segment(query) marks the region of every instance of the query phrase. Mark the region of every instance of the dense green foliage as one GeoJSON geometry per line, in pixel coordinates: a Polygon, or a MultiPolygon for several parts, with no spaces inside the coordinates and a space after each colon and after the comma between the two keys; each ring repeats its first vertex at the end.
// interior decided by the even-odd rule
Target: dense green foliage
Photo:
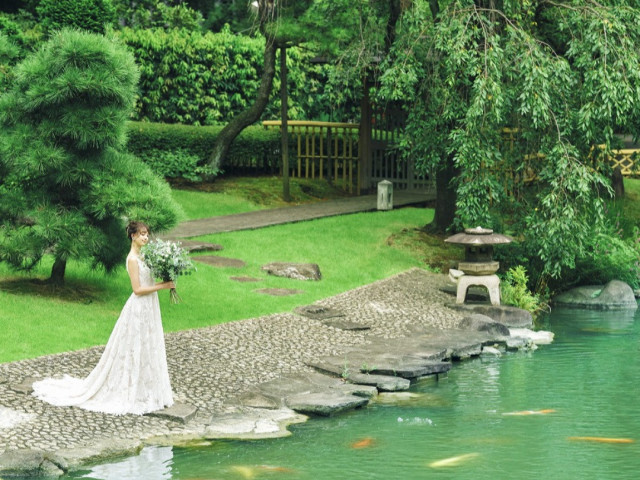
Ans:
{"type": "MultiPolygon", "coordinates": [[[[217,34],[194,31],[154,29],[134,29],[126,28],[117,34],[132,50],[141,69],[140,94],[135,111],[135,119],[154,122],[177,123],[201,125],[217,125],[224,124],[251,104],[258,90],[263,63],[264,38],[235,35],[226,29],[217,34]]],[[[326,119],[330,116],[340,116],[352,114],[351,106],[339,105],[333,101],[337,89],[327,82],[327,66],[311,63],[311,54],[299,49],[289,49],[288,61],[290,93],[289,98],[289,114],[291,119],[326,119]]],[[[279,118],[280,101],[278,95],[279,79],[276,75],[273,97],[262,118],[267,119],[279,118]]]]}
{"type": "MultiPolygon", "coordinates": [[[[183,178],[189,180],[198,180],[202,174],[216,175],[218,171],[205,169],[208,154],[223,126],[195,126],[176,124],[167,124],[147,122],[128,122],[128,150],[147,163],[157,174],[171,178],[183,178]]],[[[274,171],[279,163],[280,134],[274,130],[267,130],[261,126],[254,126],[246,129],[236,138],[224,163],[219,166],[220,170],[230,169],[238,165],[272,165],[274,171]]]]}
{"type": "Polygon", "coordinates": [[[170,29],[175,28],[193,31],[199,31],[203,22],[203,17],[200,12],[191,8],[180,0],[112,0],[114,5],[121,25],[133,28],[161,28],[170,29]]]}
{"type": "Polygon", "coordinates": [[[61,29],[67,27],[71,27],[98,33],[105,33],[105,26],[111,25],[116,22],[116,12],[111,0],[40,0],[36,10],[40,21],[43,27],[49,32],[61,29]]]}
{"type": "Polygon", "coordinates": [[[64,264],[69,259],[88,259],[108,270],[119,264],[126,254],[127,240],[124,234],[124,222],[128,219],[146,220],[152,229],[166,229],[176,222],[177,208],[171,200],[169,187],[133,156],[124,152],[127,119],[134,101],[138,72],[132,56],[123,46],[105,36],[63,29],[40,49],[16,67],[12,88],[0,98],[0,253],[0,259],[17,268],[31,269],[49,252],[56,258],[57,275],[64,274],[64,264]]]}
{"type": "Polygon", "coordinates": [[[518,236],[530,272],[540,286],[576,267],[576,259],[587,258],[596,263],[595,251],[590,250],[591,240],[607,229],[602,200],[611,192],[602,158],[591,154],[594,146],[602,144],[609,149],[616,131],[637,131],[640,118],[640,31],[634,26],[640,23],[640,11],[617,1],[615,7],[591,1],[553,3],[542,0],[496,2],[461,0],[438,2],[441,9],[434,21],[431,1],[415,0],[400,18],[392,48],[381,66],[384,98],[404,101],[409,111],[409,122],[402,146],[408,154],[418,157],[424,170],[441,169],[453,163],[459,174],[452,180],[457,190],[457,228],[481,225],[495,227],[518,236]],[[513,145],[506,149],[502,133],[504,128],[517,128],[513,145]],[[537,179],[530,184],[522,181],[525,171],[537,179]]]}

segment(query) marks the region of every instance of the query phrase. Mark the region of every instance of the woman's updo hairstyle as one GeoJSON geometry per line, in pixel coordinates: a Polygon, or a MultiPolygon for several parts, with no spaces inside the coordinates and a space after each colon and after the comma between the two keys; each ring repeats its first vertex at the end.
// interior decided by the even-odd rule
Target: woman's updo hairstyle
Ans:
{"type": "Polygon", "coordinates": [[[137,221],[130,221],[126,228],[127,235],[129,240],[132,240],[133,235],[144,229],[149,230],[148,226],[145,223],[137,221]]]}

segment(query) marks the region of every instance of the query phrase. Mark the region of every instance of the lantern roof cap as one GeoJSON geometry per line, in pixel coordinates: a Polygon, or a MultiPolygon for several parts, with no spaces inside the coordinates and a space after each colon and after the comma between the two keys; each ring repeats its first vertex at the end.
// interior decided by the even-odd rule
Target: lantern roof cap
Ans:
{"type": "Polygon", "coordinates": [[[483,228],[479,226],[475,228],[468,228],[463,232],[458,233],[444,240],[445,242],[466,245],[491,245],[512,243],[513,239],[506,235],[494,233],[492,229],[483,228]]]}

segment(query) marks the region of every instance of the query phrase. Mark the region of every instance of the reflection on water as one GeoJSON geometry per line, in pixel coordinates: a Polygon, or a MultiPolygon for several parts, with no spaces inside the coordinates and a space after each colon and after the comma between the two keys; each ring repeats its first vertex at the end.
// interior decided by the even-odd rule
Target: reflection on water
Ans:
{"type": "Polygon", "coordinates": [[[515,478],[520,480],[563,479],[635,480],[640,470],[640,323],[631,311],[610,312],[557,310],[546,319],[545,329],[555,332],[555,342],[532,352],[509,353],[498,357],[483,357],[456,364],[444,380],[414,386],[411,392],[385,396],[365,409],[326,419],[317,419],[290,427],[294,435],[282,439],[246,442],[215,442],[209,447],[162,449],[144,449],[142,456],[93,469],[85,478],[152,479],[323,479],[400,479],[446,478],[481,480],[515,478]]]}
{"type": "Polygon", "coordinates": [[[90,472],[83,475],[79,478],[86,478],[94,480],[115,480],[138,479],[161,480],[170,480],[173,478],[171,468],[173,456],[173,451],[171,447],[149,447],[143,449],[138,456],[125,459],[121,461],[93,467],[90,472]]]}

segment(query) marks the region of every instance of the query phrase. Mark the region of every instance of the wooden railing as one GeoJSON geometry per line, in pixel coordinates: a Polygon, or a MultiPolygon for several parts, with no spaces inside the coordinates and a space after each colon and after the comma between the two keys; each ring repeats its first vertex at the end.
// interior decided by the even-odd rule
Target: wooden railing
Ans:
{"type": "MultiPolygon", "coordinates": [[[[290,138],[290,147],[295,151],[290,151],[290,155],[295,154],[297,161],[290,164],[290,176],[302,178],[313,178],[326,179],[352,193],[360,194],[358,146],[359,123],[346,123],[307,121],[287,121],[290,138]]],[[[267,128],[276,128],[281,129],[282,123],[279,119],[270,121],[263,121],[263,125],[267,128]]]]}

